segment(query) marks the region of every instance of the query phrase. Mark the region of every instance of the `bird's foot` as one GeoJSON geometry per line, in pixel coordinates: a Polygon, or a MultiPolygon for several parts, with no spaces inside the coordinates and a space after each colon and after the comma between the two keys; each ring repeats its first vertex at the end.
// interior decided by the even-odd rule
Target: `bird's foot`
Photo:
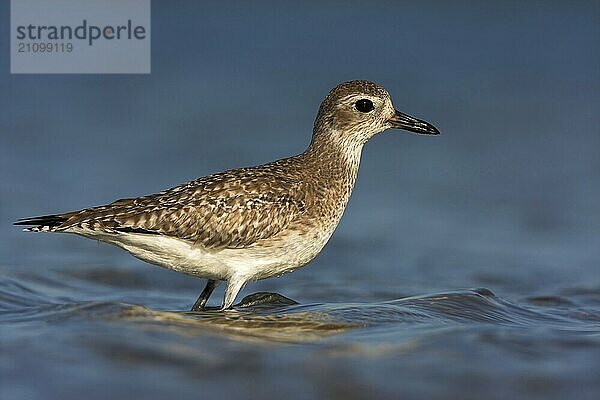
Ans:
{"type": "Polygon", "coordinates": [[[291,299],[277,293],[265,292],[256,292],[258,293],[251,294],[245,297],[238,303],[233,306],[236,307],[243,308],[260,306],[261,307],[276,307],[299,304],[299,303],[291,299]]]}
{"type": "Polygon", "coordinates": [[[267,292],[256,292],[258,293],[251,294],[245,297],[238,303],[233,305],[228,308],[218,307],[212,307],[206,306],[206,302],[198,302],[191,308],[190,312],[215,311],[224,311],[228,309],[232,309],[234,307],[239,308],[262,307],[279,307],[299,304],[299,303],[291,299],[277,293],[267,292]]]}

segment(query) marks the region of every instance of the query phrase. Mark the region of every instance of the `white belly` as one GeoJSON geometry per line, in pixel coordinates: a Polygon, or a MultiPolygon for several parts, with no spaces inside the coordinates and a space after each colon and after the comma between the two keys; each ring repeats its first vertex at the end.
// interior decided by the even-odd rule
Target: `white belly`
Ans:
{"type": "Polygon", "coordinates": [[[310,232],[302,235],[294,233],[286,235],[266,246],[259,246],[255,245],[238,249],[207,249],[190,242],[167,236],[129,233],[110,234],[87,230],[74,230],[70,232],[115,245],[124,249],[136,257],[144,261],[183,273],[205,278],[219,280],[228,280],[233,276],[242,276],[250,280],[257,280],[279,275],[292,271],[303,266],[313,259],[321,250],[327,242],[333,232],[310,232]]]}

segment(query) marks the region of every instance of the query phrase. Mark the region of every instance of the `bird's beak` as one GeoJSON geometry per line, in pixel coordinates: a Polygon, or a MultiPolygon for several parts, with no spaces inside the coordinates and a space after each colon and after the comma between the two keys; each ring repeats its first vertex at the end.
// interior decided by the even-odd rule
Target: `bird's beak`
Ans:
{"type": "Polygon", "coordinates": [[[395,109],[395,114],[387,121],[391,124],[391,128],[397,129],[401,129],[413,132],[418,134],[433,135],[438,135],[440,134],[439,130],[429,123],[427,122],[408,115],[396,110],[395,109]]]}

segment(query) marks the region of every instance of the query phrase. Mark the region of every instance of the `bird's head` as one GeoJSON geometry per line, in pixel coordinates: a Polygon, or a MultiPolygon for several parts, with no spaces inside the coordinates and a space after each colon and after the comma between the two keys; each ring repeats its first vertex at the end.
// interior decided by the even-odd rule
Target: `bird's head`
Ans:
{"type": "Polygon", "coordinates": [[[409,131],[419,134],[436,135],[441,134],[434,126],[429,123],[398,111],[394,108],[389,94],[384,88],[370,81],[358,80],[341,83],[332,89],[321,104],[315,123],[313,137],[333,136],[337,139],[363,145],[369,139],[376,134],[391,128],[409,131]]]}

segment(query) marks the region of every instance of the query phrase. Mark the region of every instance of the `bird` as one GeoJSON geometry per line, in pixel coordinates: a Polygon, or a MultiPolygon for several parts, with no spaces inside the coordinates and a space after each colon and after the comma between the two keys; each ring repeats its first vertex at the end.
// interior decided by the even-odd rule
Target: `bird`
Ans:
{"type": "Polygon", "coordinates": [[[398,129],[425,135],[440,135],[438,129],[428,122],[395,110],[387,90],[375,83],[364,80],[353,80],[336,85],[321,102],[314,124],[311,141],[305,151],[293,156],[257,166],[233,169],[198,178],[151,195],[117,200],[109,204],[69,212],[18,219],[14,225],[30,226],[23,231],[37,232],[70,233],[118,246],[140,260],[182,273],[206,279],[205,286],[190,311],[204,310],[211,294],[220,283],[227,282],[221,310],[231,309],[239,292],[246,283],[290,273],[307,264],[319,254],[329,240],[340,221],[355,185],[363,147],[371,137],[389,129],[398,129]]]}

